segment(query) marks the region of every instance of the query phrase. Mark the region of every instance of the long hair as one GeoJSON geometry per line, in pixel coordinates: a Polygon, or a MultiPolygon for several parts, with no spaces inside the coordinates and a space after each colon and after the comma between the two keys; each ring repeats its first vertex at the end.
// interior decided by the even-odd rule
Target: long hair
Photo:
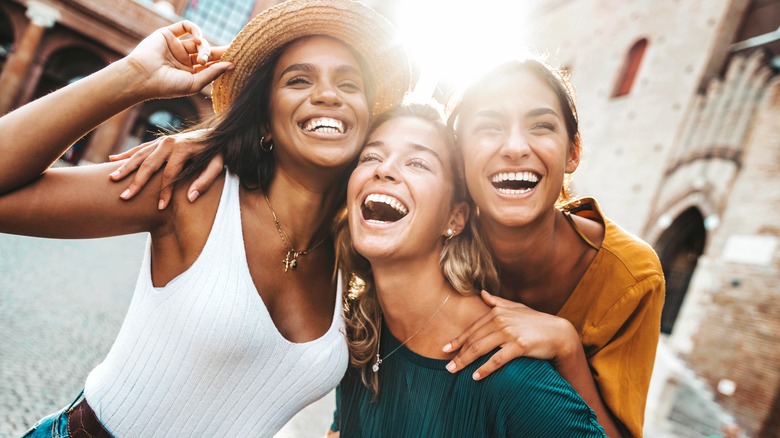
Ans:
{"type": "MultiPolygon", "coordinates": [[[[563,113],[564,122],[570,147],[581,153],[582,143],[576,106],[576,97],[575,90],[569,79],[567,72],[556,69],[539,57],[517,61],[512,61],[504,63],[493,69],[465,89],[450,115],[448,121],[448,126],[457,132],[461,121],[463,110],[473,104],[480,99],[480,95],[498,79],[520,72],[527,72],[532,74],[548,85],[556,95],[563,113]]],[[[569,190],[572,175],[568,174],[564,178],[563,185],[556,204],[559,207],[572,199],[569,190]]]]}
{"type": "MultiPolygon", "coordinates": [[[[342,274],[349,289],[345,296],[344,305],[347,337],[350,354],[350,365],[360,370],[363,383],[373,392],[375,398],[378,394],[378,376],[370,368],[379,348],[381,311],[369,262],[355,250],[349,230],[346,209],[343,209],[338,216],[335,227],[336,254],[342,274]]],[[[445,277],[451,286],[461,294],[473,294],[483,289],[498,290],[498,276],[486,243],[478,227],[470,220],[463,232],[444,243],[440,258],[440,266],[445,277]]],[[[448,147],[453,178],[453,192],[452,205],[461,202],[467,202],[473,207],[466,188],[461,154],[456,149],[454,137],[451,130],[444,124],[440,111],[430,105],[420,104],[406,104],[392,109],[377,117],[370,129],[369,136],[384,123],[397,118],[412,117],[428,122],[438,130],[448,147]]]]}

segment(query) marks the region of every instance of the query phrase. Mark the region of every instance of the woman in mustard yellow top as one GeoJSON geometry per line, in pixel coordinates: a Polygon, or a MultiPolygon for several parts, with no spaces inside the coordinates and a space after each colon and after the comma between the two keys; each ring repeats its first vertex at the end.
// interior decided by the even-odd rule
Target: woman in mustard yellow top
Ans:
{"type": "MultiPolygon", "coordinates": [[[[468,88],[449,119],[464,155],[468,188],[479,210],[478,220],[494,256],[501,286],[497,294],[505,299],[483,292],[483,299],[495,308],[443,348],[445,352],[461,350],[446,368],[456,373],[481,356],[500,349],[474,373],[474,379],[481,380],[513,358],[524,356],[550,361],[596,413],[608,436],[641,436],[646,398],[660,330],[660,318],[664,297],[664,281],[660,262],[651,247],[604,217],[594,199],[569,200],[568,181],[580,162],[581,146],[573,91],[567,80],[542,61],[528,60],[502,65],[468,88]]],[[[145,146],[117,172],[117,179],[124,177],[158,146],[162,148],[149,157],[152,165],[140,170],[131,188],[143,183],[151,169],[157,169],[173,152],[183,161],[194,152],[186,140],[159,142],[145,146]]],[[[197,179],[191,190],[205,191],[214,175],[205,174],[197,179]]],[[[211,168],[222,169],[219,163],[211,168]]]]}
{"type": "Polygon", "coordinates": [[[453,373],[495,348],[501,348],[473,376],[480,380],[513,358],[523,356],[552,360],[555,366],[596,412],[608,436],[641,436],[645,404],[660,330],[660,318],[664,297],[664,281],[660,263],[652,247],[605,218],[594,199],[569,200],[568,181],[580,162],[581,147],[573,91],[567,80],[543,62],[530,60],[503,64],[469,87],[449,118],[464,154],[468,188],[479,210],[479,223],[495,258],[501,287],[498,298],[483,292],[483,298],[495,309],[443,348],[447,351],[461,351],[446,367],[453,373]]]}

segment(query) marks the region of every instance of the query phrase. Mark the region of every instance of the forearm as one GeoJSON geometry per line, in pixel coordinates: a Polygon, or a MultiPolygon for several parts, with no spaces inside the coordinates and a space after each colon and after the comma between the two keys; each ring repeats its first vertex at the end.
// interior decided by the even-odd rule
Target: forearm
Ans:
{"type": "Polygon", "coordinates": [[[125,60],[120,60],[87,77],[26,105],[0,118],[0,153],[3,158],[0,162],[0,193],[4,193],[19,187],[35,179],[65,152],[70,145],[112,116],[150,97],[144,94],[143,80],[139,70],[125,60]]]}
{"type": "Polygon", "coordinates": [[[555,368],[561,375],[570,384],[597,415],[599,423],[609,437],[620,437],[621,434],[610,411],[606,406],[596,385],[588,365],[582,346],[577,339],[577,343],[557,357],[554,363],[555,368]]]}

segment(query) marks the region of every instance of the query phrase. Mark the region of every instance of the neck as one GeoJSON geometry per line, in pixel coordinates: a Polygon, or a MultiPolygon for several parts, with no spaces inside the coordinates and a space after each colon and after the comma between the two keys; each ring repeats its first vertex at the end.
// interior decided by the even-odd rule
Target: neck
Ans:
{"type": "Polygon", "coordinates": [[[288,235],[292,245],[297,251],[304,251],[312,247],[329,234],[334,216],[343,203],[343,195],[340,181],[335,181],[330,184],[311,184],[307,181],[301,181],[292,177],[281,169],[277,169],[267,193],[274,212],[284,230],[288,235]]]}
{"type": "Polygon", "coordinates": [[[453,289],[444,277],[439,262],[439,253],[410,260],[387,263],[371,263],[377,295],[383,314],[383,320],[394,337],[418,354],[434,358],[450,358],[454,354],[444,354],[441,349],[449,341],[459,334],[489,309],[478,296],[463,296],[453,289]]]}
{"type": "Polygon", "coordinates": [[[482,217],[480,221],[482,231],[491,249],[499,269],[502,284],[514,290],[537,286],[547,281],[550,275],[555,272],[556,262],[561,255],[559,237],[561,227],[568,226],[564,217],[559,211],[554,209],[549,213],[531,223],[519,226],[505,226],[497,222],[482,217]]]}
{"type": "Polygon", "coordinates": [[[429,318],[452,290],[441,272],[438,262],[438,256],[433,255],[409,260],[372,263],[372,270],[378,299],[382,309],[384,322],[397,338],[402,341],[410,336],[419,329],[421,324],[429,318]]]}

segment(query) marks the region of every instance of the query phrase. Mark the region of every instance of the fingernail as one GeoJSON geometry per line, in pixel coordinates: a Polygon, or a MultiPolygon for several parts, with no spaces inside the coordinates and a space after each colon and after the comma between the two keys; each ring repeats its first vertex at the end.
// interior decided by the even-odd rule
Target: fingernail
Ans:
{"type": "Polygon", "coordinates": [[[122,194],[120,196],[121,199],[127,199],[131,192],[129,188],[122,192],[122,194]]]}
{"type": "Polygon", "coordinates": [[[165,201],[161,199],[160,199],[158,203],[158,210],[163,210],[165,207],[165,201]]]}
{"type": "Polygon", "coordinates": [[[445,352],[449,352],[451,349],[453,344],[449,343],[445,345],[442,350],[445,352]]]}
{"type": "Polygon", "coordinates": [[[118,170],[113,172],[110,175],[110,177],[115,178],[119,176],[120,172],[118,170]]]}
{"type": "Polygon", "coordinates": [[[194,202],[197,198],[199,196],[199,192],[196,190],[194,190],[190,192],[187,197],[190,202],[194,202]]]}
{"type": "Polygon", "coordinates": [[[446,365],[446,369],[450,372],[452,372],[455,370],[456,366],[454,362],[452,361],[451,361],[446,365]]]}
{"type": "Polygon", "coordinates": [[[474,380],[479,380],[481,377],[479,373],[478,372],[474,372],[472,376],[474,380]]]}

